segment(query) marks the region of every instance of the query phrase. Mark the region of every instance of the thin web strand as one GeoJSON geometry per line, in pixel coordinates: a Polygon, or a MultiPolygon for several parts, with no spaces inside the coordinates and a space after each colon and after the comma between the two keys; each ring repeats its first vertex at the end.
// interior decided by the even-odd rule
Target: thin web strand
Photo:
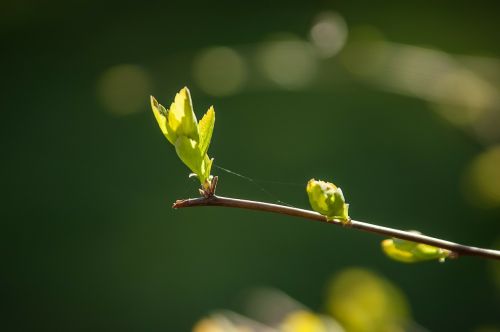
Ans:
{"type": "Polygon", "coordinates": [[[296,183],[274,181],[262,180],[254,179],[248,176],[235,172],[231,170],[214,164],[215,167],[227,173],[232,175],[243,179],[253,184],[257,188],[268,196],[272,201],[292,207],[296,207],[293,205],[278,199],[276,195],[273,194],[260,184],[259,186],[259,182],[262,183],[277,184],[284,185],[299,186],[303,187],[304,186],[296,183]]]}

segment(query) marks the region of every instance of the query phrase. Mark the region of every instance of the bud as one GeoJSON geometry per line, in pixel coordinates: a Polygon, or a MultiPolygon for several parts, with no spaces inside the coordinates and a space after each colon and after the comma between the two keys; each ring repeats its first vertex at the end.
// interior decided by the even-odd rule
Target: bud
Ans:
{"type": "Polygon", "coordinates": [[[175,148],[177,154],[181,160],[199,179],[203,186],[210,178],[210,173],[213,160],[208,157],[207,152],[211,140],[215,119],[215,112],[212,106],[199,122],[199,124],[194,113],[189,89],[185,87],[176,94],[174,101],[171,105],[168,111],[151,95],[151,107],[157,121],[162,132],[167,139],[175,148]]]}
{"type": "Polygon", "coordinates": [[[311,179],[308,183],[306,189],[309,199],[310,204],[313,210],[327,217],[328,221],[336,220],[340,220],[347,223],[350,219],[348,215],[348,204],[345,203],[345,200],[341,189],[337,187],[332,183],[311,179]]]}
{"type": "Polygon", "coordinates": [[[394,238],[381,241],[382,249],[387,256],[398,261],[408,263],[412,263],[430,260],[438,260],[442,262],[447,258],[451,256],[451,251],[443,249],[425,244],[394,238]]]}

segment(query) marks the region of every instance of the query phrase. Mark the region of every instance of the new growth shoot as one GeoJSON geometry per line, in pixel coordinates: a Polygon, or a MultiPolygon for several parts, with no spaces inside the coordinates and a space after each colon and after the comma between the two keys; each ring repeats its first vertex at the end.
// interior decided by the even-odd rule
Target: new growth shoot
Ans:
{"type": "Polygon", "coordinates": [[[174,101],[168,110],[163,105],[159,104],[155,98],[151,95],[151,106],[156,119],[162,132],[167,139],[175,148],[177,154],[181,160],[193,173],[200,180],[201,186],[200,192],[204,197],[209,197],[215,193],[217,178],[212,177],[210,174],[213,161],[207,154],[211,139],[215,122],[215,112],[213,106],[210,107],[199,123],[194,112],[189,88],[185,87],[176,94],[174,101]]]}

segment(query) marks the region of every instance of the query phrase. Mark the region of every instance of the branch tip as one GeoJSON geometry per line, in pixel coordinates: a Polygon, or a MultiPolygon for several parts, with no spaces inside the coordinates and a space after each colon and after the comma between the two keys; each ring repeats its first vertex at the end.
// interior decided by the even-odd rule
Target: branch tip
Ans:
{"type": "Polygon", "coordinates": [[[176,209],[181,208],[183,204],[186,200],[185,199],[183,200],[177,200],[173,203],[172,208],[176,209]]]}

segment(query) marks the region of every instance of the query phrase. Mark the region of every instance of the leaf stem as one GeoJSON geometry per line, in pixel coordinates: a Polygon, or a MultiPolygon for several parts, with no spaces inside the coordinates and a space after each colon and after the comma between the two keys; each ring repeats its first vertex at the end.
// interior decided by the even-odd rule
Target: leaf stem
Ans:
{"type": "Polygon", "coordinates": [[[415,242],[426,244],[451,251],[453,258],[460,256],[476,256],[491,259],[500,260],[500,251],[468,246],[436,238],[416,233],[377,225],[359,221],[352,220],[348,223],[337,221],[327,221],[326,217],[318,213],[308,210],[264,202],[247,200],[231,198],[213,195],[208,197],[193,198],[178,200],[173,204],[173,208],[182,208],[202,206],[217,206],[237,208],[269,212],[304,218],[325,223],[364,231],[415,242]]]}

